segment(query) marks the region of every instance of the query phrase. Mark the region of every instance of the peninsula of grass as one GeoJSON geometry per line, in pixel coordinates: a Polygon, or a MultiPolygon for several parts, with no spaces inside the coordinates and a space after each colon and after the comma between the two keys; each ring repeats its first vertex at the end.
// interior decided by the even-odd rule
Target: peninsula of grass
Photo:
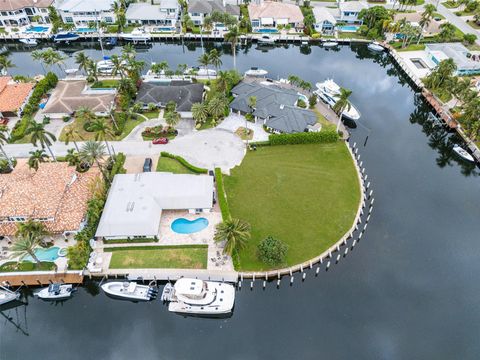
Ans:
{"type": "Polygon", "coordinates": [[[246,247],[239,254],[239,262],[237,270],[246,271],[259,271],[273,269],[257,259],[257,244],[269,235],[279,239],[289,246],[285,266],[291,266],[308,260],[319,255],[340,239],[352,227],[360,200],[360,190],[358,178],[352,159],[345,144],[341,142],[324,144],[292,145],[257,147],[257,151],[248,152],[241,165],[233,169],[230,176],[224,176],[225,190],[232,218],[239,218],[251,224],[251,237],[246,247]]]}
{"type": "Polygon", "coordinates": [[[0,272],[11,272],[34,271],[49,271],[56,270],[56,265],[52,262],[41,262],[38,264],[31,262],[19,262],[14,261],[8,262],[0,266],[0,272]]]}
{"type": "Polygon", "coordinates": [[[182,164],[177,160],[173,158],[164,157],[160,156],[157,163],[156,170],[158,172],[170,172],[176,174],[195,174],[195,173],[182,164]]]}
{"type": "Polygon", "coordinates": [[[205,245],[194,245],[186,246],[138,246],[114,248],[103,249],[112,253],[109,269],[132,269],[163,268],[201,269],[206,269],[207,263],[208,247],[205,245]]]}

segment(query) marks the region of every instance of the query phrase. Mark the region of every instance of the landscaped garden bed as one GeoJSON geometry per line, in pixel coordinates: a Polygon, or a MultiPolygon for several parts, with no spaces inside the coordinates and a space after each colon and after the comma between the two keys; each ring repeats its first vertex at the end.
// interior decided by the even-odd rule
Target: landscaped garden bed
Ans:
{"type": "Polygon", "coordinates": [[[178,132],[175,128],[169,126],[165,126],[159,125],[158,126],[150,127],[146,127],[144,131],[142,132],[142,136],[143,140],[149,141],[158,138],[164,137],[170,139],[171,139],[175,138],[178,132]]]}
{"type": "Polygon", "coordinates": [[[111,252],[112,256],[109,269],[123,269],[134,268],[138,269],[145,268],[172,268],[195,269],[206,269],[207,263],[208,247],[205,245],[194,245],[188,246],[141,246],[105,249],[105,251],[111,252]]]}
{"type": "Polygon", "coordinates": [[[0,272],[9,272],[32,271],[49,271],[56,270],[56,265],[52,262],[41,262],[38,264],[31,262],[19,262],[14,261],[8,262],[0,266],[0,272]]]}

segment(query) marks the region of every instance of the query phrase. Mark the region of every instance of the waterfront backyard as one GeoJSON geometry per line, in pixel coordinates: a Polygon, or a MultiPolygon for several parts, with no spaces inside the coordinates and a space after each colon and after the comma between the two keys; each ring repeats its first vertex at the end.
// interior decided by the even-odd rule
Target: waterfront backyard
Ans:
{"type": "Polygon", "coordinates": [[[360,199],[360,189],[356,171],[346,145],[342,141],[331,144],[292,145],[259,147],[256,151],[248,152],[242,164],[232,170],[231,175],[224,177],[225,188],[228,203],[232,217],[248,221],[251,226],[251,238],[245,248],[240,252],[238,270],[247,271],[270,269],[257,258],[257,244],[269,235],[281,240],[289,246],[285,265],[289,266],[303,262],[320,254],[337,241],[346,233],[353,223],[360,199]]]}

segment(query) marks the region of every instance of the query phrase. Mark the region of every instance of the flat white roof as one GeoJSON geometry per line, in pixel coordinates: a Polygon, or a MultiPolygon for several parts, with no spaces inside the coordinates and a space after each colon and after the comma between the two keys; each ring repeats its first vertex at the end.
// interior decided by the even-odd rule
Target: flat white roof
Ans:
{"type": "Polygon", "coordinates": [[[158,172],[149,172],[136,174],[117,174],[112,183],[95,237],[124,237],[143,236],[152,237],[158,235],[162,210],[208,209],[213,207],[213,177],[208,175],[199,175],[177,174],[158,172]]]}
{"type": "Polygon", "coordinates": [[[57,9],[62,11],[75,12],[83,12],[104,11],[108,11],[112,9],[115,0],[66,0],[57,5],[57,9]]]}

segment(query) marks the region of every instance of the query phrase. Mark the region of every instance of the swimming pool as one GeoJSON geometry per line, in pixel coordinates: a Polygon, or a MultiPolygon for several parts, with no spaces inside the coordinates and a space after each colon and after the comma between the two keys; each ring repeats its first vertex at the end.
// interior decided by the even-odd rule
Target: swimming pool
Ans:
{"type": "Polygon", "coordinates": [[[81,33],[92,33],[96,31],[96,29],[94,28],[78,28],[77,27],[76,32],[81,33]]]}
{"type": "Polygon", "coordinates": [[[31,32],[38,33],[46,32],[50,29],[48,27],[42,26],[31,26],[24,31],[27,33],[33,33],[31,32]]]}
{"type": "Polygon", "coordinates": [[[278,30],[274,28],[260,28],[256,30],[255,31],[255,32],[260,33],[278,33],[278,30]]]}
{"type": "Polygon", "coordinates": [[[171,229],[175,232],[181,234],[189,234],[201,231],[207,227],[209,223],[206,218],[199,218],[191,221],[187,219],[183,218],[179,218],[174,220],[171,225],[171,229]]]}
{"type": "MultiPolygon", "coordinates": [[[[35,254],[38,259],[43,262],[54,262],[60,256],[59,253],[60,248],[58,247],[51,247],[46,249],[40,248],[39,248],[35,250],[35,254]]],[[[33,262],[33,258],[29,255],[24,258],[23,257],[23,261],[28,261],[33,262]]]]}
{"type": "Polygon", "coordinates": [[[339,27],[339,30],[343,32],[356,32],[359,28],[361,26],[353,25],[344,25],[339,27]]]}
{"type": "Polygon", "coordinates": [[[162,32],[171,32],[175,31],[175,28],[173,27],[158,27],[153,31],[162,32]]]}

